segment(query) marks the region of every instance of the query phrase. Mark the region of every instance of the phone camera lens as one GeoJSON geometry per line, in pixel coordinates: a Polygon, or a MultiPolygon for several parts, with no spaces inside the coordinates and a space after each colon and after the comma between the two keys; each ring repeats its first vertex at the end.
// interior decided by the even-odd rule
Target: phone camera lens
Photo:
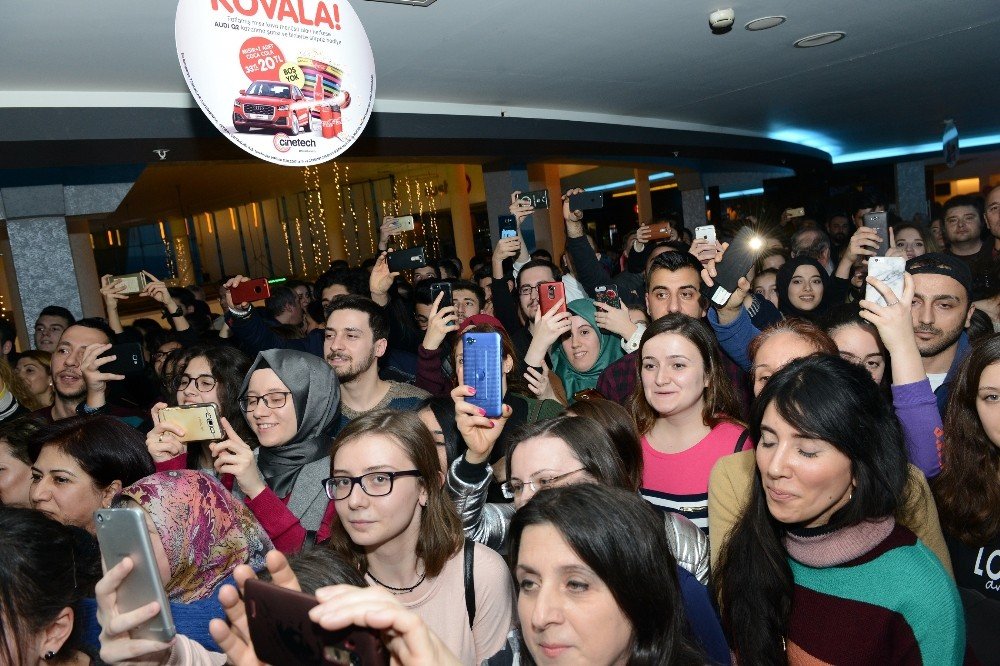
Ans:
{"type": "Polygon", "coordinates": [[[104,518],[103,515],[99,514],[98,514],[96,518],[97,522],[102,523],[104,522],[104,518]]]}

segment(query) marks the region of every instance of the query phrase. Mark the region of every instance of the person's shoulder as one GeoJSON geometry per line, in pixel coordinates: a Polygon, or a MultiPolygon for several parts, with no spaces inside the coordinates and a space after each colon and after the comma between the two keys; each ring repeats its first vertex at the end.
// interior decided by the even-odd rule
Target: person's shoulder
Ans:
{"type": "Polygon", "coordinates": [[[714,485],[717,479],[727,478],[734,483],[740,480],[747,480],[752,477],[756,462],[753,449],[739,452],[720,457],[713,466],[710,478],[710,485],[714,485]]]}
{"type": "Polygon", "coordinates": [[[712,435],[719,437],[738,439],[743,434],[746,429],[746,427],[739,423],[729,420],[722,420],[712,430],[712,435]]]}
{"type": "Polygon", "coordinates": [[[427,391],[411,384],[390,380],[386,380],[390,385],[390,394],[393,400],[407,399],[420,400],[430,396],[427,391]]]}

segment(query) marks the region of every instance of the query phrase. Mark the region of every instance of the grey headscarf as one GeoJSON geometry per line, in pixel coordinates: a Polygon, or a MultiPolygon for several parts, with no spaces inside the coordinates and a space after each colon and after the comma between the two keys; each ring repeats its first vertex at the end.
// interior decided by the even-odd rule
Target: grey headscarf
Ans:
{"type": "MultiPolygon", "coordinates": [[[[261,447],[258,456],[258,466],[265,481],[278,497],[284,498],[291,494],[296,478],[304,466],[329,455],[332,440],[327,432],[339,415],[340,395],[339,383],[333,370],[321,357],[301,351],[284,349],[270,349],[259,353],[242,383],[239,395],[246,396],[251,376],[255,370],[271,368],[290,392],[298,423],[297,432],[289,443],[276,447],[261,447]]],[[[252,415],[246,414],[247,421],[251,421],[252,415]]]]}

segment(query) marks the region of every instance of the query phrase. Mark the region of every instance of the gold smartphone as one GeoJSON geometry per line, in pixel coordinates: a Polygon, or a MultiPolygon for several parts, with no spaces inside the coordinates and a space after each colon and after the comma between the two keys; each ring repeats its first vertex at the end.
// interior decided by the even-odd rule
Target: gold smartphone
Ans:
{"type": "Polygon", "coordinates": [[[212,403],[196,403],[165,408],[159,411],[158,418],[161,423],[169,423],[178,426],[184,430],[184,436],[179,438],[182,442],[201,441],[217,441],[225,439],[225,433],[222,427],[216,405],[212,403]]]}
{"type": "Polygon", "coordinates": [[[148,277],[143,273],[139,272],[135,273],[113,276],[112,281],[122,281],[127,286],[123,294],[133,295],[141,293],[149,283],[148,277]]]}

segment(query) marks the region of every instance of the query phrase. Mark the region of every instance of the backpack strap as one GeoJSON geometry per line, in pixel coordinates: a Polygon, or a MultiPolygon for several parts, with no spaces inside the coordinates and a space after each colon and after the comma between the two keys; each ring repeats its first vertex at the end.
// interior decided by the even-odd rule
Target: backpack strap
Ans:
{"type": "Polygon", "coordinates": [[[749,429],[744,429],[744,430],[738,439],[733,453],[738,453],[742,451],[746,443],[749,438],[749,429]]]}
{"type": "Polygon", "coordinates": [[[474,576],[474,541],[466,537],[464,549],[464,575],[465,597],[470,629],[472,629],[476,613],[476,602],[474,576]]]}

